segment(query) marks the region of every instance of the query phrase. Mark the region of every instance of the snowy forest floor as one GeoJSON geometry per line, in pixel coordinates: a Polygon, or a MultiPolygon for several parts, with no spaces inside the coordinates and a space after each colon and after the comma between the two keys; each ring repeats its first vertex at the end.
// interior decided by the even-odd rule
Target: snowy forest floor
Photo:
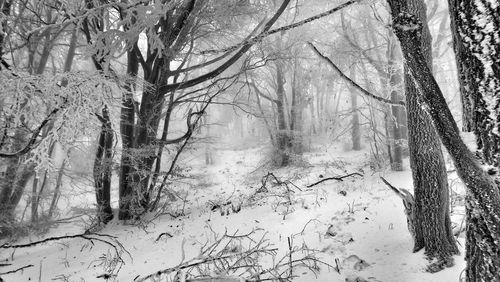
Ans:
{"type": "MultiPolygon", "coordinates": [[[[411,190],[411,173],[407,164],[405,171],[396,173],[391,171],[373,172],[369,165],[369,153],[365,151],[346,151],[339,145],[314,145],[298,165],[279,169],[270,168],[265,162],[268,149],[261,146],[242,150],[214,149],[215,164],[206,167],[204,154],[191,154],[188,167],[181,171],[186,178],[172,186],[177,196],[164,213],[139,226],[122,224],[114,221],[97,233],[114,235],[127,251],[120,254],[123,263],[117,258],[113,248],[98,241],[91,242],[78,238],[52,242],[28,248],[0,250],[1,263],[12,264],[8,267],[0,267],[0,273],[31,264],[33,266],[12,274],[1,276],[6,281],[104,281],[109,274],[109,281],[131,281],[163,269],[171,268],[200,256],[200,250],[221,239],[223,234],[240,235],[228,239],[233,252],[241,252],[257,243],[264,236],[264,246],[278,249],[258,259],[264,269],[270,268],[273,262],[271,254],[275,255],[275,263],[291,249],[307,248],[317,250],[315,257],[333,267],[319,264],[320,270],[316,275],[306,268],[293,269],[294,281],[458,281],[465,266],[463,232],[459,239],[461,255],[455,258],[455,266],[434,274],[424,272],[428,263],[422,252],[412,254],[412,240],[408,231],[402,201],[379,180],[382,175],[395,186],[411,190]],[[362,174],[345,178],[341,181],[329,180],[309,188],[305,186],[329,177],[340,176],[356,172],[362,174]],[[287,184],[280,185],[270,176],[263,190],[263,178],[269,172],[287,184]]],[[[25,243],[53,236],[81,233],[85,227],[79,221],[69,224],[61,225],[40,236],[33,235],[19,240],[16,244],[25,243]]],[[[452,217],[454,224],[461,225],[463,211],[457,211],[452,217]]],[[[309,254],[297,250],[292,259],[298,259],[309,254]]],[[[286,269],[290,257],[285,257],[282,269],[286,269]]],[[[249,271],[242,276],[252,276],[249,271]]],[[[171,281],[163,276],[162,281],[171,281]]],[[[264,274],[261,278],[270,278],[264,274]]]]}

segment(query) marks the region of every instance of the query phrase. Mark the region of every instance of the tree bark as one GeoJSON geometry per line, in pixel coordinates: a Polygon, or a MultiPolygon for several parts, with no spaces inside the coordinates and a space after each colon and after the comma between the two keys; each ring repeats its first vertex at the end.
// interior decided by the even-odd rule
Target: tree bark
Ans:
{"type": "Polygon", "coordinates": [[[102,125],[99,137],[97,150],[93,168],[94,182],[96,195],[97,211],[99,222],[106,224],[113,219],[113,215],[110,203],[111,178],[112,174],[112,157],[113,135],[109,113],[107,107],[104,107],[102,111],[102,117],[100,117],[102,125]]]}
{"type": "Polygon", "coordinates": [[[421,49],[421,34],[422,24],[418,18],[407,13],[399,13],[401,3],[394,0],[389,0],[394,18],[393,25],[401,44],[411,77],[414,81],[418,90],[418,97],[421,104],[431,117],[435,128],[454,163],[459,176],[467,187],[470,199],[466,207],[471,218],[469,218],[467,236],[472,232],[476,237],[474,248],[467,247],[467,281],[500,281],[500,242],[499,238],[500,230],[500,195],[497,185],[493,180],[482,168],[474,155],[466,146],[460,137],[458,127],[434,78],[421,49]]]}
{"type": "MultiPolygon", "coordinates": [[[[415,229],[415,238],[414,252],[424,248],[427,256],[440,259],[450,266],[446,261],[450,259],[452,255],[459,253],[453,236],[449,211],[449,192],[446,169],[439,139],[429,116],[422,108],[418,101],[418,91],[409,74],[408,65],[405,64],[405,88],[408,122],[408,140],[414,189],[415,205],[414,209],[415,219],[414,225],[415,229]]],[[[432,41],[426,18],[426,7],[423,0],[407,0],[407,8],[402,10],[416,15],[423,24],[420,49],[430,70],[432,67],[432,41]]],[[[433,264],[429,270],[438,271],[443,265],[433,264]]]]}
{"type": "MultiPolygon", "coordinates": [[[[388,44],[388,71],[389,79],[388,77],[391,100],[394,104],[400,101],[402,97],[402,93],[403,77],[402,70],[400,65],[401,57],[400,51],[397,45],[391,37],[388,44]]],[[[401,107],[394,105],[391,106],[392,118],[392,134],[394,141],[394,151],[392,156],[391,169],[394,171],[403,171],[403,146],[402,141],[403,137],[402,130],[403,123],[401,118],[402,114],[406,114],[405,112],[401,113],[401,107]]]]}
{"type": "MultiPolygon", "coordinates": [[[[451,28],[458,73],[459,88],[461,93],[463,116],[463,130],[475,132],[478,152],[484,163],[495,166],[497,170],[500,166],[499,159],[500,154],[498,128],[498,98],[500,94],[500,11],[498,7],[494,8],[488,1],[476,1],[448,0],[451,23],[451,28]]],[[[500,281],[500,257],[498,243],[492,247],[490,241],[496,241],[500,235],[489,232],[485,228],[487,223],[485,218],[472,207],[480,206],[479,199],[469,192],[466,198],[467,233],[466,238],[466,259],[468,263],[466,269],[466,281],[500,281]]]]}

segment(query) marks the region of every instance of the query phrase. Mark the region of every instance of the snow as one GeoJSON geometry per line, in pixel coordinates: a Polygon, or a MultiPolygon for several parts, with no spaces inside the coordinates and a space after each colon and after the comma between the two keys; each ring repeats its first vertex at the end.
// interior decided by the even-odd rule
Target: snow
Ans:
{"type": "MultiPolygon", "coordinates": [[[[266,147],[257,147],[241,150],[218,149],[214,154],[216,161],[215,165],[205,166],[203,155],[193,157],[191,161],[193,181],[177,185],[177,193],[186,197],[186,202],[178,200],[171,205],[170,213],[184,211],[186,215],[175,218],[168,215],[159,216],[141,227],[119,223],[115,221],[99,232],[116,236],[130,254],[121,254],[124,263],[118,273],[113,251],[109,246],[96,242],[92,245],[81,239],[59,241],[24,249],[2,250],[0,257],[4,263],[12,263],[11,268],[2,267],[2,272],[31,264],[35,265],[19,272],[1,277],[6,281],[105,281],[97,277],[106,273],[117,274],[108,281],[131,281],[138,276],[142,277],[162,269],[173,267],[198,256],[202,247],[208,242],[213,242],[216,235],[255,232],[255,239],[265,235],[274,248],[278,248],[277,258],[286,253],[289,247],[287,238],[291,238],[295,246],[306,244],[309,248],[319,250],[317,257],[333,266],[339,264],[341,273],[323,266],[317,276],[306,269],[299,269],[294,272],[299,276],[292,281],[353,281],[358,276],[370,281],[458,281],[465,266],[463,247],[460,256],[455,257],[455,266],[433,274],[424,271],[428,263],[422,252],[412,253],[412,240],[408,230],[401,200],[378,179],[381,175],[395,186],[411,190],[411,173],[407,164],[404,172],[373,172],[368,165],[369,153],[365,151],[356,152],[343,150],[341,145],[331,146],[316,144],[311,151],[305,153],[303,165],[277,169],[265,166],[266,147]],[[261,180],[270,171],[282,181],[288,180],[301,190],[292,186],[292,206],[282,206],[283,198],[276,196],[283,192],[279,186],[267,185],[269,192],[257,194],[252,202],[248,198],[262,185],[261,180]],[[241,212],[222,215],[220,210],[211,211],[209,203],[222,203],[229,200],[243,203],[241,212]],[[308,184],[321,180],[320,175],[326,177],[339,176],[359,171],[364,177],[352,176],[341,182],[332,180],[307,188],[308,184]]],[[[53,229],[42,237],[58,236],[82,232],[82,226],[75,223],[53,229]]],[[[31,236],[16,243],[33,241],[42,238],[37,236],[31,236]]],[[[455,223],[460,225],[461,217],[452,216],[455,223]]],[[[464,246],[463,234],[457,241],[464,246]]],[[[270,259],[264,259],[262,263],[270,263],[270,259]]]]}

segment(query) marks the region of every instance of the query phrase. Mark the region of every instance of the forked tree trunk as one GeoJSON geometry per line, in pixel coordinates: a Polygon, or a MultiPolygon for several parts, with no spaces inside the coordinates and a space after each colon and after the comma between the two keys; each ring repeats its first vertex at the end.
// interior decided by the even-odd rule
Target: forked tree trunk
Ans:
{"type": "MultiPolygon", "coordinates": [[[[432,124],[429,116],[418,102],[418,92],[409,74],[408,65],[405,65],[405,88],[408,122],[408,139],[410,155],[410,164],[412,172],[415,202],[414,212],[415,216],[415,239],[414,252],[424,248],[427,256],[440,259],[440,263],[431,265],[429,271],[438,271],[446,264],[451,267],[451,255],[458,254],[458,249],[452,232],[449,208],[449,190],[446,169],[439,138],[432,124]]],[[[407,0],[409,12],[416,15],[423,24],[422,37],[420,48],[426,60],[428,68],[432,69],[432,56],[431,37],[427,22],[425,4],[423,0],[407,0]]]]}
{"type": "Polygon", "coordinates": [[[466,207],[470,216],[468,220],[467,237],[473,234],[475,240],[468,242],[467,251],[466,259],[468,263],[466,276],[468,281],[500,281],[500,194],[496,184],[490,176],[484,171],[474,155],[467,147],[460,137],[458,126],[454,120],[441,91],[428,66],[425,58],[420,49],[422,24],[416,17],[406,13],[399,13],[402,3],[395,0],[389,0],[393,17],[393,24],[402,47],[403,53],[407,63],[411,77],[415,81],[419,100],[430,116],[443,144],[448,151],[455,165],[458,174],[467,187],[469,200],[466,207]]]}

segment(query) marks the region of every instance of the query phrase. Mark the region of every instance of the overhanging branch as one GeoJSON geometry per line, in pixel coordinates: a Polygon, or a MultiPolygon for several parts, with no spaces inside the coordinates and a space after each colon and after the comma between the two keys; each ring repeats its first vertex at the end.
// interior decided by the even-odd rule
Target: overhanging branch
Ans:
{"type": "Polygon", "coordinates": [[[9,153],[7,152],[0,152],[0,157],[3,158],[11,158],[20,156],[25,154],[32,150],[35,143],[39,135],[42,130],[49,122],[62,108],[63,107],[61,107],[53,109],[49,114],[34,131],[30,139],[26,145],[21,149],[16,152],[9,153]]]}
{"type": "Polygon", "coordinates": [[[399,106],[405,106],[405,105],[404,101],[394,102],[390,100],[373,94],[365,89],[355,82],[342,72],[338,66],[334,64],[331,60],[320,52],[312,43],[308,42],[308,44],[311,48],[318,56],[329,64],[341,77],[362,93],[367,96],[381,102],[392,105],[399,106]]]}
{"type": "MultiPolygon", "coordinates": [[[[230,47],[223,50],[215,51],[211,52],[214,53],[232,51],[236,50],[241,47],[241,49],[223,64],[211,72],[188,81],[178,83],[163,85],[158,88],[159,92],[164,94],[169,92],[194,86],[210,79],[214,78],[223,72],[232,65],[240,58],[255,44],[262,41],[266,37],[273,34],[295,28],[330,15],[359,1],[360,0],[351,0],[334,8],[327,11],[306,19],[299,22],[271,30],[270,29],[283,12],[291,0],[285,0],[274,15],[266,24],[260,34],[235,46],[230,47]]],[[[202,53],[210,53],[210,51],[206,51],[202,53]]]]}

